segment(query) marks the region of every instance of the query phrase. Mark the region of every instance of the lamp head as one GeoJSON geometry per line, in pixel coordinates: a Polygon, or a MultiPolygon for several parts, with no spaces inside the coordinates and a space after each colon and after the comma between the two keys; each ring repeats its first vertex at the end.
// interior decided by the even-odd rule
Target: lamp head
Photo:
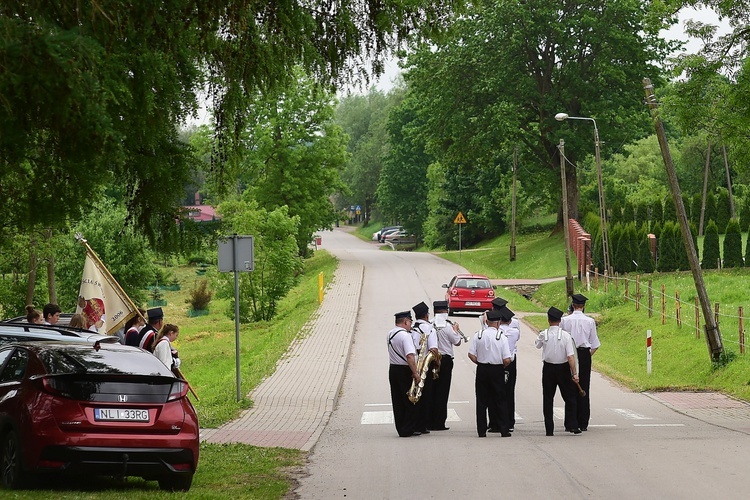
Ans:
{"type": "Polygon", "coordinates": [[[555,115],[555,119],[558,121],[562,121],[566,120],[569,116],[567,113],[559,113],[555,115]]]}

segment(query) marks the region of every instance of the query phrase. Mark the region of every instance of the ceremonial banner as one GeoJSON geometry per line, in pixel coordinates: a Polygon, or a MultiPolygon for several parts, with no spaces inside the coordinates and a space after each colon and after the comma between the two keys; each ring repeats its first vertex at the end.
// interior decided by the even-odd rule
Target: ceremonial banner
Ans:
{"type": "Polygon", "coordinates": [[[87,327],[95,326],[99,333],[112,335],[125,324],[127,320],[139,313],[128,297],[98,258],[86,244],[87,252],[81,283],[76,312],[83,314],[86,319],[87,327]]]}

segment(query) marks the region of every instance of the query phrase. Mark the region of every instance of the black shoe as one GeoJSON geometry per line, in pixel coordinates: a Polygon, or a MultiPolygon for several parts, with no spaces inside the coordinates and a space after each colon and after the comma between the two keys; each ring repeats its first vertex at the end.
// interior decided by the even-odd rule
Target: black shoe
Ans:
{"type": "Polygon", "coordinates": [[[422,433],[418,431],[416,431],[410,436],[420,436],[422,433]]]}
{"type": "Polygon", "coordinates": [[[431,428],[432,431],[442,431],[449,430],[449,427],[443,427],[439,428],[431,428]]]}
{"type": "Polygon", "coordinates": [[[486,437],[486,434],[479,434],[478,437],[482,438],[486,437]]]}
{"type": "Polygon", "coordinates": [[[582,432],[581,429],[577,428],[573,428],[571,432],[576,435],[581,433],[582,432]]]}
{"type": "Polygon", "coordinates": [[[487,432],[492,433],[500,433],[501,431],[500,429],[488,428],[487,432]]]}
{"type": "Polygon", "coordinates": [[[429,434],[430,432],[429,430],[425,428],[420,431],[423,434],[429,434]]]}
{"type": "Polygon", "coordinates": [[[553,436],[553,433],[552,432],[548,432],[547,431],[546,436],[553,436]]]}
{"type": "Polygon", "coordinates": [[[501,437],[510,437],[513,435],[509,432],[504,432],[506,433],[501,433],[501,437]]]}
{"type": "Polygon", "coordinates": [[[587,431],[587,427],[581,427],[581,431],[585,431],[583,432],[587,431]]]}

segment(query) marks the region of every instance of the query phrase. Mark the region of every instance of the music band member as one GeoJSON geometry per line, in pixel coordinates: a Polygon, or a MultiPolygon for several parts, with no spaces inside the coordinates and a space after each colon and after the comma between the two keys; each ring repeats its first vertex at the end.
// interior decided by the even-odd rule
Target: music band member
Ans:
{"type": "Polygon", "coordinates": [[[395,313],[395,327],[389,331],[387,337],[389,361],[389,380],[392,406],[395,426],[400,437],[417,436],[421,434],[417,429],[419,413],[418,407],[410,402],[408,396],[413,381],[418,384],[420,379],[417,369],[416,352],[410,332],[412,320],[410,311],[395,313]]]}
{"type": "Polygon", "coordinates": [[[506,385],[505,383],[507,406],[509,431],[513,433],[515,424],[515,389],[517,377],[517,366],[516,362],[517,354],[517,343],[520,338],[520,329],[512,325],[518,325],[518,320],[514,318],[515,314],[506,307],[500,309],[502,315],[499,328],[503,334],[507,339],[511,356],[511,363],[505,368],[506,374],[506,385]]]}
{"type": "MultiPolygon", "coordinates": [[[[412,336],[417,352],[417,362],[419,363],[421,356],[426,356],[428,351],[432,352],[433,356],[438,360],[439,358],[437,335],[433,326],[429,321],[429,308],[426,303],[421,302],[412,308],[415,315],[415,321],[412,327],[412,336]],[[423,336],[426,343],[426,349],[423,353],[421,349],[423,336]]],[[[419,408],[420,418],[418,429],[422,434],[430,434],[429,428],[431,421],[431,414],[434,386],[434,381],[432,376],[424,376],[424,374],[420,374],[424,379],[424,384],[420,398],[416,405],[419,408]]],[[[430,373],[433,367],[439,366],[438,364],[427,368],[430,373]]]]}
{"type": "Polygon", "coordinates": [[[477,431],[479,437],[486,437],[488,422],[488,409],[492,408],[495,415],[500,415],[499,428],[503,437],[510,437],[507,415],[507,405],[505,399],[505,367],[511,362],[511,356],[506,337],[498,330],[499,322],[502,316],[501,311],[488,311],[487,316],[488,327],[474,335],[471,342],[468,355],[472,362],[477,365],[475,382],[477,431]]]}
{"type": "Polygon", "coordinates": [[[574,346],[570,334],[559,326],[563,312],[552,306],[547,312],[549,328],[540,332],[535,342],[536,347],[542,350],[543,367],[542,374],[543,404],[543,411],[546,435],[551,437],[554,433],[553,403],[556,390],[559,386],[562,398],[565,402],[565,427],[576,435],[581,433],[577,422],[576,411],[577,404],[576,397],[577,391],[573,381],[578,381],[574,352],[574,346]]]}
{"type": "Polygon", "coordinates": [[[584,392],[584,397],[577,393],[577,419],[581,430],[586,431],[588,427],[590,418],[590,388],[592,357],[600,346],[595,320],[584,314],[585,304],[588,298],[580,294],[573,294],[572,299],[573,312],[569,315],[562,318],[560,327],[569,332],[575,343],[579,367],[580,386],[584,392]]]}
{"type": "Polygon", "coordinates": [[[439,431],[446,430],[447,409],[454,363],[454,346],[460,346],[462,338],[459,333],[459,325],[448,320],[448,301],[434,301],[433,306],[434,318],[433,323],[436,333],[439,352],[441,356],[439,375],[433,382],[433,390],[429,429],[439,431]]]}

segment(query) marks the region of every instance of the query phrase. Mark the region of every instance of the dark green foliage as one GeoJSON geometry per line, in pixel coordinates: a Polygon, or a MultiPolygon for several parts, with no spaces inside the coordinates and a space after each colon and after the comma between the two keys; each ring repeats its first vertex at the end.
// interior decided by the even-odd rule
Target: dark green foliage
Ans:
{"type": "Polygon", "coordinates": [[[724,188],[718,188],[716,198],[716,217],[715,221],[720,232],[727,229],[731,216],[731,206],[729,200],[728,191],[724,188]]]}
{"type": "Polygon", "coordinates": [[[726,229],[725,238],[723,242],[723,267],[743,267],[742,236],[740,229],[739,222],[735,219],[730,219],[726,229]]]}
{"type": "Polygon", "coordinates": [[[715,269],[719,267],[720,254],[719,243],[719,236],[718,229],[713,220],[709,220],[704,234],[702,260],[701,267],[704,269],[715,269]]]}
{"type": "Polygon", "coordinates": [[[663,221],[670,221],[677,222],[677,214],[675,205],[673,197],[670,194],[663,202],[663,221]]]}
{"type": "Polygon", "coordinates": [[[611,224],[616,224],[620,223],[624,221],[623,208],[617,201],[611,203],[607,205],[608,211],[608,222],[611,224]]]}
{"type": "Polygon", "coordinates": [[[746,232],[750,229],[750,202],[746,200],[742,205],[740,209],[740,223],[741,231],[746,232]]]}
{"type": "Polygon", "coordinates": [[[625,239],[624,225],[621,223],[615,223],[609,227],[608,235],[610,244],[610,262],[614,271],[622,273],[626,272],[625,260],[627,259],[628,249],[627,250],[628,245],[625,239]]]}
{"type": "Polygon", "coordinates": [[[662,231],[662,224],[657,222],[657,223],[652,224],[652,226],[650,230],[651,234],[655,235],[657,239],[660,238],[662,231]]]}
{"type": "Polygon", "coordinates": [[[677,270],[677,257],[675,253],[674,241],[674,234],[675,224],[670,221],[665,221],[662,228],[660,236],[657,243],[658,247],[658,256],[657,269],[662,272],[669,272],[677,270]]]}
{"type": "Polygon", "coordinates": [[[627,201],[624,206],[623,211],[623,215],[622,219],[624,223],[635,222],[637,219],[636,208],[631,202],[627,201]]]}
{"type": "Polygon", "coordinates": [[[642,225],[645,223],[650,223],[651,219],[650,211],[648,203],[643,201],[639,201],[635,206],[635,211],[638,222],[642,225]]]}
{"type": "Polygon", "coordinates": [[[694,223],[697,227],[699,225],[701,212],[702,202],[702,195],[699,193],[695,193],[691,198],[690,221],[694,223]]]}
{"type": "Polygon", "coordinates": [[[652,213],[651,220],[655,223],[661,223],[665,222],[664,215],[664,209],[663,204],[661,199],[655,199],[651,204],[651,215],[652,213]]]}

